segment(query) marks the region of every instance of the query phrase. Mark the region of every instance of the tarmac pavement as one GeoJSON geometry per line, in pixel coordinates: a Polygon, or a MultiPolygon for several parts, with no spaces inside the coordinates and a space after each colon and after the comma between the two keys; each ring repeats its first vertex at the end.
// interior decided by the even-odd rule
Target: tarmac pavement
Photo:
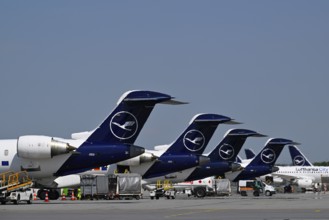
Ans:
{"type": "Polygon", "coordinates": [[[114,219],[127,220],[144,219],[142,220],[179,219],[197,220],[204,219],[250,219],[275,220],[280,219],[284,220],[311,219],[329,219],[329,194],[317,193],[296,193],[292,194],[277,194],[270,197],[263,196],[257,197],[250,196],[244,197],[237,195],[222,197],[212,197],[201,199],[178,194],[175,200],[162,198],[158,200],[153,200],[146,198],[139,200],[93,200],[73,201],[69,200],[63,201],[59,200],[47,202],[36,200],[31,206],[24,203],[17,205],[10,204],[0,205],[0,212],[1,220],[20,219],[47,220],[69,219],[72,220],[91,220],[114,219]]]}

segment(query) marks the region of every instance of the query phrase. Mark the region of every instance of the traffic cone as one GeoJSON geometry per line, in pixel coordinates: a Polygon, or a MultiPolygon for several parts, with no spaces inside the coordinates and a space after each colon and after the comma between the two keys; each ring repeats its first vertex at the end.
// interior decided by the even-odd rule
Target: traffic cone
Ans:
{"type": "Polygon", "coordinates": [[[49,202],[48,193],[46,190],[46,194],[44,202],[49,202]]]}
{"type": "Polygon", "coordinates": [[[62,199],[60,200],[66,200],[66,197],[64,193],[62,195],[62,199]]]}
{"type": "Polygon", "coordinates": [[[35,190],[33,190],[33,200],[37,200],[37,198],[35,190]]]}
{"type": "Polygon", "coordinates": [[[74,195],[74,191],[72,191],[71,196],[71,200],[76,200],[75,196],[74,195]]]}

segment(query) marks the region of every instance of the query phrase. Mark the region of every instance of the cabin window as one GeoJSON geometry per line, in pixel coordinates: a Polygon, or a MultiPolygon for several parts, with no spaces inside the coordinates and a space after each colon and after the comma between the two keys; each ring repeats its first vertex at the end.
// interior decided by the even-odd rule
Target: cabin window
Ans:
{"type": "Polygon", "coordinates": [[[7,149],[5,150],[4,151],[4,155],[7,156],[8,156],[9,152],[7,149]]]}

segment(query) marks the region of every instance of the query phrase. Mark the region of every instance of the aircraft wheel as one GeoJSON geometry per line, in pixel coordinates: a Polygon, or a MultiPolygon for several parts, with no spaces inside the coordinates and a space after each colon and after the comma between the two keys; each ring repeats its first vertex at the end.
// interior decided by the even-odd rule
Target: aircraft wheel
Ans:
{"type": "Polygon", "coordinates": [[[49,199],[52,200],[57,200],[58,199],[60,195],[59,195],[58,191],[54,190],[50,190],[49,193],[49,199]]]}
{"type": "Polygon", "coordinates": [[[38,196],[40,199],[41,200],[45,200],[46,195],[46,191],[42,189],[41,188],[38,192],[38,196]]]}

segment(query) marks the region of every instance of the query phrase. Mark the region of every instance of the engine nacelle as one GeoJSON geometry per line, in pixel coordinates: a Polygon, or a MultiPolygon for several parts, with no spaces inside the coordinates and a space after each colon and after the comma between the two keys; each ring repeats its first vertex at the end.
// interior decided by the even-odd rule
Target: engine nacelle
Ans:
{"type": "Polygon", "coordinates": [[[142,154],[141,155],[124,161],[117,163],[118,165],[127,166],[138,166],[143,163],[150,162],[151,162],[157,159],[157,158],[154,154],[147,152],[146,152],[142,154]]]}
{"type": "Polygon", "coordinates": [[[295,184],[300,187],[303,188],[311,188],[313,186],[313,182],[312,179],[297,179],[293,181],[293,184],[295,184]]]}
{"type": "Polygon", "coordinates": [[[29,159],[44,159],[51,158],[54,156],[68,153],[76,149],[75,147],[71,146],[67,143],[62,142],[55,140],[51,137],[45,136],[36,136],[31,135],[27,136],[22,136],[18,138],[17,143],[17,153],[18,157],[29,159]]]}

